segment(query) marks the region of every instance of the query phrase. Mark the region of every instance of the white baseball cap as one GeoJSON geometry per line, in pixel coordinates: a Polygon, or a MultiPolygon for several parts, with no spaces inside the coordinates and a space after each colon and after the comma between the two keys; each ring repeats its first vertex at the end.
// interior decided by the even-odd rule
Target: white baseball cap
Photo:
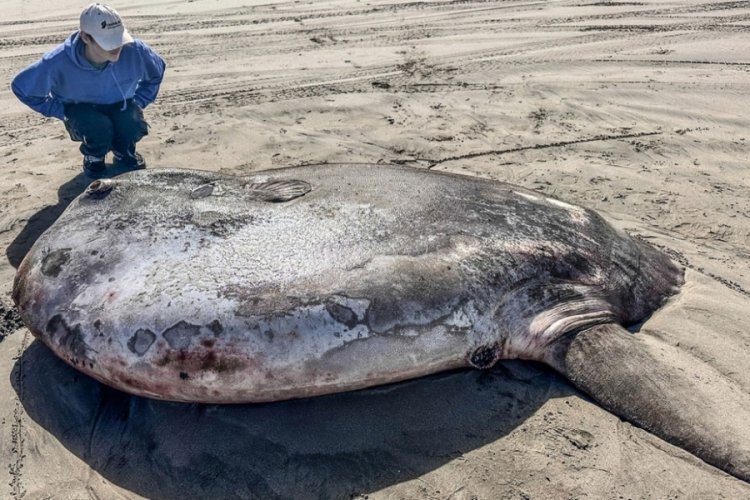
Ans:
{"type": "Polygon", "coordinates": [[[84,32],[92,36],[98,45],[105,50],[112,50],[122,46],[133,41],[133,38],[125,28],[120,15],[112,8],[106,5],[99,3],[92,3],[83,10],[80,17],[80,31],[84,32]]]}

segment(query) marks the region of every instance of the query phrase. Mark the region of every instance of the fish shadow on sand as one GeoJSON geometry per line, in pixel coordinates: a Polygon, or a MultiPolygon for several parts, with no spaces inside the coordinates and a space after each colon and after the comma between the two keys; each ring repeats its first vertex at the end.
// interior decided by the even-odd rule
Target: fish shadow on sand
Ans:
{"type": "Polygon", "coordinates": [[[114,390],[74,370],[54,356],[42,343],[35,341],[15,364],[11,377],[13,385],[29,417],[55,436],[65,447],[113,483],[149,498],[347,498],[413,479],[513,431],[550,398],[567,396],[576,392],[563,379],[539,364],[520,362],[502,362],[490,371],[460,370],[367,390],[273,403],[223,406],[164,402],[133,396],[114,390]]]}
{"type": "MultiPolygon", "coordinates": [[[[61,185],[58,189],[58,202],[54,205],[46,206],[30,217],[25,226],[6,249],[6,256],[12,267],[17,269],[23,259],[36,241],[60,216],[72,201],[82,193],[93,180],[81,173],[61,185]]],[[[113,177],[125,173],[128,169],[121,167],[109,166],[107,170],[107,177],[113,177]]]]}

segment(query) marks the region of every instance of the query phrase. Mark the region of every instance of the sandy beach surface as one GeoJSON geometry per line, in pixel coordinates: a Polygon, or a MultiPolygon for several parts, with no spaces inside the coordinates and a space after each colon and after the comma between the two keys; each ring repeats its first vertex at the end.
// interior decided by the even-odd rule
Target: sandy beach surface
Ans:
{"type": "MultiPolygon", "coordinates": [[[[747,173],[750,129],[750,2],[695,0],[595,1],[306,1],[172,0],[115,4],[131,32],[161,53],[169,65],[158,101],[145,111],[152,131],[138,146],[151,167],[185,167],[239,174],[270,168],[317,163],[392,163],[503,180],[596,209],[612,223],[659,246],[687,269],[683,291],[645,324],[638,335],[660,352],[688,354],[715,385],[750,393],[750,177],[747,173]]],[[[546,498],[750,498],[750,486],[603,410],[553,371],[533,363],[503,362],[490,371],[458,371],[371,390],[281,403],[229,407],[175,404],[124,396],[64,366],[20,325],[9,298],[16,268],[35,240],[87,186],[77,149],[60,122],[37,115],[17,101],[8,86],[14,74],[75,31],[82,2],[66,0],[45,4],[0,0],[0,195],[0,354],[0,499],[173,498],[541,499],[546,498]]]]}

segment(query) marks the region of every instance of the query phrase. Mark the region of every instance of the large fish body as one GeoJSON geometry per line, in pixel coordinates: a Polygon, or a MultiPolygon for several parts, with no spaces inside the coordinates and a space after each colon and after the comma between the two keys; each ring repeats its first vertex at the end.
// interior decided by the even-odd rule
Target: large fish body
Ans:
{"type": "Polygon", "coordinates": [[[500,359],[520,358],[546,362],[611,411],[744,480],[750,482],[750,396],[730,382],[712,383],[689,369],[699,360],[675,352],[672,365],[622,327],[642,321],[676,292],[683,281],[683,271],[650,245],[613,228],[595,212],[516,186],[476,178],[380,165],[327,165],[273,170],[242,178],[189,170],[147,170],[93,183],[37,241],[18,269],[13,295],[27,327],[62,359],[102,382],[134,394],[176,401],[223,403],[263,402],[357,389],[465,366],[488,368],[500,359]]]}
{"type": "Polygon", "coordinates": [[[505,183],[391,166],[347,165],[288,168],[241,178],[190,170],[147,170],[93,183],[38,241],[19,268],[14,295],[28,328],[60,357],[98,380],[131,393],[171,400],[228,403],[267,401],[361,388],[463,366],[490,367],[497,359],[520,358],[546,361],[550,345],[564,335],[600,323],[634,323],[642,320],[678,289],[683,275],[664,255],[613,227],[592,211],[505,183]]]}

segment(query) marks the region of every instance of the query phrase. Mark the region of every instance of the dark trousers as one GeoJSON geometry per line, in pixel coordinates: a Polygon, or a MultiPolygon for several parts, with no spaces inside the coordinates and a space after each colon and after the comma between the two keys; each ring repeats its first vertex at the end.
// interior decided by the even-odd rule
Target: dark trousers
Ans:
{"type": "Polygon", "coordinates": [[[148,133],[148,125],[143,116],[143,112],[130,98],[123,107],[123,102],[107,105],[103,105],[83,103],[69,103],[64,105],[65,125],[72,141],[81,142],[80,151],[84,155],[102,158],[110,151],[125,158],[135,158],[135,144],[148,133]]]}

